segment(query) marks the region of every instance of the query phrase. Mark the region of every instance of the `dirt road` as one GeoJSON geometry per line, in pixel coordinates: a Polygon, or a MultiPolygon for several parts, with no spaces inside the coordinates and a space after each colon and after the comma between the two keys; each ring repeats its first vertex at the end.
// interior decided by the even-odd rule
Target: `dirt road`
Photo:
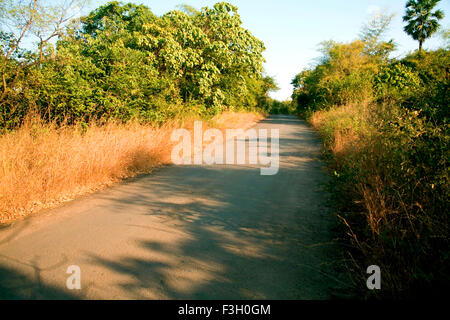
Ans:
{"type": "Polygon", "coordinates": [[[332,241],[331,226],[337,222],[326,205],[326,194],[320,185],[327,179],[318,158],[320,141],[304,122],[290,116],[273,116],[260,122],[255,128],[280,129],[280,168],[277,175],[262,176],[258,167],[247,165],[168,166],[100,192],[77,199],[59,208],[47,211],[0,230],[0,298],[124,299],[328,299],[336,283],[333,268],[336,257],[336,246],[332,241]],[[66,286],[67,268],[72,265],[80,266],[81,273],[81,290],[69,290],[66,286]]]}

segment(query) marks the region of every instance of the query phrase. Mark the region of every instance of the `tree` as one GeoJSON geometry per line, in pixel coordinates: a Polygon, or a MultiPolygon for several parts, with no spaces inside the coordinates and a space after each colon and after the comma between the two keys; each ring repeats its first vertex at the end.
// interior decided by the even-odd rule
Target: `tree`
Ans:
{"type": "Polygon", "coordinates": [[[437,10],[433,11],[433,8],[438,4],[440,0],[409,0],[406,5],[406,12],[402,20],[408,24],[403,28],[406,33],[419,42],[419,53],[422,49],[423,42],[436,32],[441,25],[437,22],[443,18],[444,14],[442,10],[437,10]]]}
{"type": "Polygon", "coordinates": [[[2,0],[0,3],[0,19],[2,23],[0,30],[1,54],[1,63],[2,91],[0,95],[0,102],[4,99],[10,89],[14,87],[20,74],[26,69],[43,62],[45,50],[51,50],[50,40],[54,38],[62,35],[68,23],[73,19],[74,15],[69,14],[78,8],[80,11],[86,0],[78,0],[60,1],[55,4],[49,4],[41,0],[36,0],[22,1],[2,0]],[[20,44],[31,35],[38,39],[38,53],[22,49],[20,44]]]}
{"type": "Polygon", "coordinates": [[[195,16],[199,14],[201,12],[194,7],[187,4],[181,4],[177,6],[178,9],[186,14],[190,16],[195,16]]]}
{"type": "Polygon", "coordinates": [[[443,42],[444,42],[444,47],[450,50],[450,28],[449,28],[442,30],[441,34],[443,42]]]}
{"type": "MultiPolygon", "coordinates": [[[[11,24],[2,23],[0,27],[0,44],[3,53],[0,57],[0,73],[2,64],[5,83],[3,93],[4,97],[0,99],[0,128],[15,128],[28,113],[38,114],[44,120],[69,123],[80,121],[119,119],[123,121],[134,119],[160,123],[178,113],[188,112],[214,114],[226,108],[239,109],[265,108],[268,100],[267,92],[274,87],[273,81],[263,75],[263,56],[264,44],[243,27],[237,7],[224,2],[197,10],[175,10],[157,17],[145,5],[125,4],[114,1],[101,6],[85,16],[69,22],[67,13],[76,11],[65,5],[66,10],[53,10],[46,0],[23,0],[15,11],[13,0],[0,0],[0,19],[22,17],[17,20],[16,34],[8,33],[7,29],[11,24]],[[25,50],[30,44],[29,40],[21,41],[32,34],[39,45],[35,50],[25,50]],[[54,46],[48,39],[57,40],[54,46]],[[52,28],[48,22],[53,20],[52,28]],[[8,6],[1,6],[8,1],[8,6]]],[[[59,0],[65,3],[76,3],[84,0],[59,0]]]]}
{"type": "Polygon", "coordinates": [[[375,57],[379,58],[383,61],[387,60],[390,53],[395,49],[395,45],[393,39],[386,41],[383,40],[385,33],[386,33],[394,15],[392,14],[387,14],[375,13],[369,20],[362,28],[360,34],[360,39],[365,43],[366,47],[364,51],[365,53],[375,57]]]}

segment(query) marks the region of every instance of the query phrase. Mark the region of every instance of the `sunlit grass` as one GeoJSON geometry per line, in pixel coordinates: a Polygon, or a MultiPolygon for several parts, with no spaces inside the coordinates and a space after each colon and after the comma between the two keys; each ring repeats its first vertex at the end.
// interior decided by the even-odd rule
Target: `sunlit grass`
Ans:
{"type": "MultiPolygon", "coordinates": [[[[58,127],[46,124],[36,119],[31,119],[18,129],[0,136],[0,223],[4,223],[46,208],[53,207],[64,201],[70,200],[79,195],[89,193],[111,185],[126,178],[149,172],[161,165],[169,163],[172,144],[169,136],[175,128],[181,127],[192,129],[194,118],[182,120],[173,120],[159,127],[132,122],[125,124],[114,122],[102,126],[91,123],[87,127],[73,126],[58,127]]],[[[247,112],[226,112],[205,123],[204,129],[211,125],[220,129],[244,127],[252,125],[262,117],[260,114],[247,112]]]]}
{"type": "MultiPolygon", "coordinates": [[[[357,103],[330,108],[316,112],[308,119],[324,140],[325,152],[333,179],[330,187],[335,195],[335,205],[344,226],[345,244],[349,247],[352,273],[364,275],[366,267],[372,264],[380,265],[383,275],[383,291],[379,293],[386,297],[395,297],[421,295],[416,291],[439,283],[439,279],[446,276],[444,272],[448,253],[448,215],[446,211],[448,195],[448,169],[445,165],[448,158],[448,137],[440,127],[436,126],[420,117],[418,112],[412,112],[392,104],[357,103]]],[[[358,283],[356,287],[365,288],[365,283],[358,283]]],[[[365,290],[363,294],[378,294],[365,290]]],[[[363,276],[357,281],[364,281],[363,276]]]]}

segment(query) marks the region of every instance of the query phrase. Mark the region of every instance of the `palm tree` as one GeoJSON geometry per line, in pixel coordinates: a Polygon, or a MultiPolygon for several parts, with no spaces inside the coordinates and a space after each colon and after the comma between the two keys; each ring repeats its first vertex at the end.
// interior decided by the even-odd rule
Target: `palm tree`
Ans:
{"type": "Polygon", "coordinates": [[[408,24],[404,27],[404,31],[411,36],[415,40],[419,41],[419,51],[421,51],[423,42],[439,29],[440,26],[438,21],[444,17],[444,14],[442,10],[437,10],[433,12],[433,9],[440,0],[409,0],[406,4],[406,12],[402,20],[408,24]]]}

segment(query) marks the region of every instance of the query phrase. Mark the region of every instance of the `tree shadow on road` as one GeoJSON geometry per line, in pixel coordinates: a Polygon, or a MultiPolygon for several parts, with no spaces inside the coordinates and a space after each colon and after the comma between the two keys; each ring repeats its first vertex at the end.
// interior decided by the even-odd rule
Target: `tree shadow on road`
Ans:
{"type": "MultiPolygon", "coordinates": [[[[91,265],[106,269],[113,276],[105,286],[126,294],[126,298],[179,299],[326,299],[332,297],[335,289],[346,285],[334,268],[339,262],[338,248],[331,231],[336,221],[326,204],[327,197],[320,185],[327,179],[317,159],[317,137],[306,129],[304,133],[293,132],[280,138],[281,169],[276,176],[261,176],[259,168],[246,166],[170,166],[131,180],[127,183],[96,194],[103,204],[96,209],[107,212],[114,221],[119,214],[128,233],[135,234],[134,239],[127,239],[129,251],[117,258],[110,258],[98,251],[86,249],[83,253],[91,265]]],[[[36,287],[36,281],[8,268],[0,266],[0,297],[26,298],[29,292],[33,298],[73,298],[65,292],[40,283],[36,287]],[[20,280],[24,288],[5,285],[9,275],[20,280]]],[[[296,119],[274,119],[262,120],[271,125],[300,122],[296,119]]]]}
{"type": "Polygon", "coordinates": [[[32,276],[22,273],[15,269],[8,267],[0,266],[0,300],[47,299],[59,299],[70,300],[77,299],[77,297],[60,288],[43,283],[41,280],[39,272],[34,272],[32,276]]]}
{"type": "MultiPolygon", "coordinates": [[[[293,180],[299,177],[297,168],[295,173],[288,170],[279,173],[285,177],[263,177],[259,187],[244,183],[224,190],[219,182],[208,183],[210,175],[218,176],[218,181],[242,180],[246,176],[251,177],[259,174],[258,170],[246,168],[202,167],[183,168],[192,172],[183,180],[185,172],[178,176],[179,168],[171,168],[158,173],[149,180],[131,189],[129,193],[113,199],[118,212],[129,209],[129,205],[148,208],[144,215],[157,217],[165,224],[184,235],[174,242],[137,239],[137,246],[146,250],[149,256],[163,256],[162,261],[128,255],[119,261],[106,259],[98,255],[90,255],[92,261],[117,273],[128,275],[131,280],[118,285],[135,297],[144,297],[146,291],[158,292],[157,297],[172,299],[317,299],[331,297],[331,291],[340,281],[333,271],[336,245],[330,232],[332,221],[329,211],[310,194],[318,192],[318,186],[311,185],[311,177],[304,176],[306,190],[301,195],[293,180]],[[262,189],[272,193],[273,187],[296,198],[298,206],[293,208],[291,203],[284,203],[273,194],[259,194],[262,189]],[[145,197],[155,188],[162,197],[157,202],[153,196],[145,197]],[[272,188],[265,188],[260,185],[270,184],[272,188]]],[[[130,225],[129,228],[147,228],[152,233],[153,224],[145,225],[130,225]]]]}

